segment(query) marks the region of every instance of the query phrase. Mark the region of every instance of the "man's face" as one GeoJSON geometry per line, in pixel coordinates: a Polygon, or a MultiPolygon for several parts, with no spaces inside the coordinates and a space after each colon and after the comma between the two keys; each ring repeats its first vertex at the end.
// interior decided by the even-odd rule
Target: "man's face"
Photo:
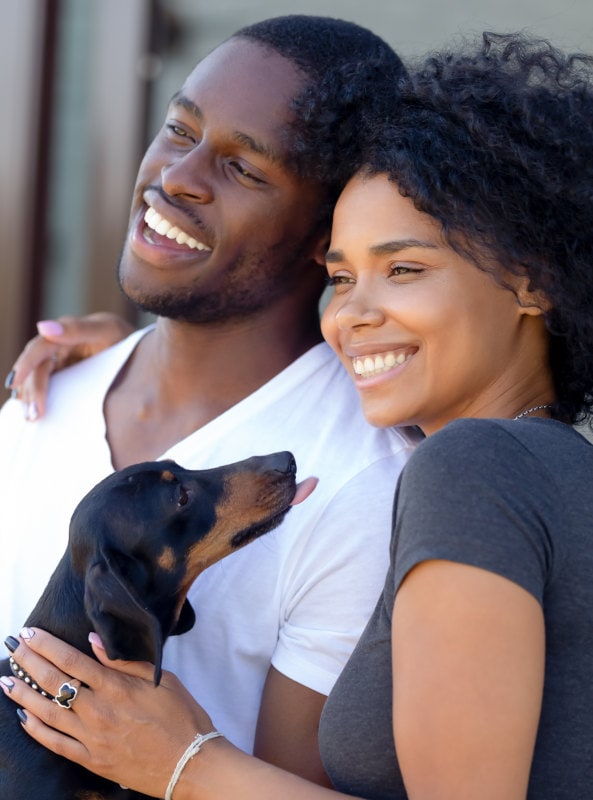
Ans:
{"type": "Polygon", "coordinates": [[[130,223],[119,268],[120,283],[126,294],[140,306],[159,315],[196,322],[226,320],[256,313],[303,281],[320,279],[310,259],[319,252],[320,233],[317,222],[321,198],[319,187],[294,175],[286,166],[284,132],[290,117],[289,104],[302,85],[302,77],[291,61],[239,37],[222,44],[195,68],[169,106],[165,123],[143,158],[134,192],[130,223]]]}

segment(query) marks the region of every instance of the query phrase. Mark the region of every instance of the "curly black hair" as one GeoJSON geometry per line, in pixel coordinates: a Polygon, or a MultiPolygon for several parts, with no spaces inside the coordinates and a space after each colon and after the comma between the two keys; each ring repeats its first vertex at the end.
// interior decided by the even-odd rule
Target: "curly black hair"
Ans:
{"type": "Polygon", "coordinates": [[[374,117],[366,119],[367,147],[362,160],[370,174],[384,173],[397,183],[400,193],[412,199],[417,209],[440,221],[447,242],[483,269],[491,270],[502,281],[505,270],[528,277],[530,290],[542,292],[551,307],[544,313],[551,338],[551,366],[558,398],[552,416],[570,422],[583,422],[593,409],[593,56],[563,53],[547,42],[519,33],[500,35],[485,32],[478,43],[465,43],[456,50],[433,54],[417,67],[406,90],[398,85],[392,104],[391,122],[378,128],[374,117]]]}
{"type": "Polygon", "coordinates": [[[373,32],[354,23],[334,18],[309,15],[289,15],[271,18],[240,29],[230,38],[245,38],[272,50],[291,61],[302,72],[304,79],[302,88],[291,104],[293,119],[285,134],[288,166],[301,176],[314,181],[326,188],[325,218],[328,224],[339,193],[360,161],[362,147],[361,120],[386,116],[394,85],[407,74],[401,60],[389,45],[373,32]]]}

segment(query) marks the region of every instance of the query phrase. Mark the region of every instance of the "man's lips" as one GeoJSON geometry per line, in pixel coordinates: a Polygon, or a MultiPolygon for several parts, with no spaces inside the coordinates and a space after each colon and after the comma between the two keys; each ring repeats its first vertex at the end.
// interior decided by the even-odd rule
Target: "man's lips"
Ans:
{"type": "MultiPolygon", "coordinates": [[[[144,215],[144,221],[147,227],[158,235],[187,249],[205,252],[211,252],[211,248],[185,231],[179,226],[169,220],[149,205],[144,215]]],[[[146,238],[150,239],[150,233],[146,238]]]]}

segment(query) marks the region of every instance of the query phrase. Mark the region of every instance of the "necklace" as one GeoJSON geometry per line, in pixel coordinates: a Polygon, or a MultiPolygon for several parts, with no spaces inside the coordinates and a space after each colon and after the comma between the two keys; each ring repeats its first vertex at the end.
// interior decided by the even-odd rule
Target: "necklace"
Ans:
{"type": "Polygon", "coordinates": [[[539,410],[551,408],[552,404],[550,402],[545,404],[538,405],[529,408],[523,411],[513,418],[513,420],[517,420],[521,418],[529,415],[534,412],[539,410]]]}

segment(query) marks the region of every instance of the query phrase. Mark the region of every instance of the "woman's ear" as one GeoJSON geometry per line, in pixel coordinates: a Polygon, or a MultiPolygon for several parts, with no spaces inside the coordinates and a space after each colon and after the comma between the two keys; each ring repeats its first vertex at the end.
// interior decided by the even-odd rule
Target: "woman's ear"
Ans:
{"type": "Polygon", "coordinates": [[[521,313],[533,316],[543,315],[551,309],[552,305],[547,296],[540,290],[530,291],[530,279],[526,276],[516,279],[516,285],[515,292],[521,313]]]}

